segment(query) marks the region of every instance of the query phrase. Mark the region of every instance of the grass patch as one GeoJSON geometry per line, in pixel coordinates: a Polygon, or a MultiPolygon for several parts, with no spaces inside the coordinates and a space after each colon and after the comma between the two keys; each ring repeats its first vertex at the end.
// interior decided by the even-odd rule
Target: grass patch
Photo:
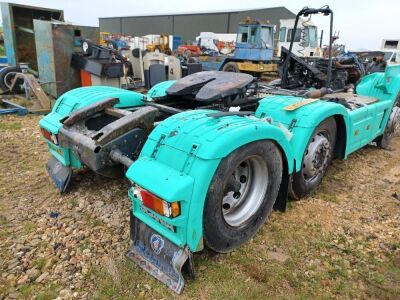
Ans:
{"type": "Polygon", "coordinates": [[[18,291],[20,295],[21,295],[23,299],[31,299],[34,294],[34,285],[30,284],[24,284],[20,286],[19,285],[18,291]]]}
{"type": "Polygon", "coordinates": [[[42,270],[46,264],[47,263],[47,259],[43,257],[36,259],[33,264],[35,266],[40,270],[42,270]]]}
{"type": "Polygon", "coordinates": [[[6,286],[0,286],[0,298],[3,299],[5,298],[5,296],[8,292],[9,288],[6,286]]]}
{"type": "Polygon", "coordinates": [[[339,199],[336,194],[324,193],[326,194],[321,194],[320,196],[322,200],[329,202],[339,203],[340,202],[339,199]]]}
{"type": "Polygon", "coordinates": [[[111,258],[100,266],[94,266],[91,271],[91,273],[95,279],[96,291],[90,297],[94,299],[108,299],[117,297],[119,299],[158,299],[162,298],[167,299],[171,298],[176,295],[165,286],[149,275],[145,273],[131,261],[126,257],[115,259],[111,258]]]}
{"type": "Polygon", "coordinates": [[[0,228],[0,238],[2,239],[7,237],[8,235],[8,231],[6,229],[2,228],[0,228]]]}
{"type": "Polygon", "coordinates": [[[95,219],[91,219],[90,223],[92,226],[93,227],[101,226],[105,224],[100,220],[96,218],[95,219]]]}
{"type": "Polygon", "coordinates": [[[84,240],[85,241],[81,241],[78,246],[78,249],[82,251],[86,249],[90,249],[90,243],[88,241],[84,240]]]}
{"type": "Polygon", "coordinates": [[[70,199],[69,202],[72,207],[77,207],[79,205],[78,200],[74,199],[70,199]]]}
{"type": "Polygon", "coordinates": [[[0,125],[0,130],[18,130],[22,128],[22,124],[19,122],[9,123],[5,123],[1,122],[0,125]]]}
{"type": "Polygon", "coordinates": [[[39,300],[49,300],[57,298],[58,292],[57,293],[58,286],[54,284],[49,284],[51,285],[47,286],[45,290],[39,293],[38,294],[36,299],[39,300]]]}
{"type": "Polygon", "coordinates": [[[23,225],[23,230],[24,234],[29,234],[33,232],[34,230],[35,232],[36,227],[37,227],[35,223],[31,222],[25,222],[23,225]]]}
{"type": "Polygon", "coordinates": [[[1,215],[0,216],[0,226],[3,226],[7,224],[8,222],[5,216],[1,215]]]}

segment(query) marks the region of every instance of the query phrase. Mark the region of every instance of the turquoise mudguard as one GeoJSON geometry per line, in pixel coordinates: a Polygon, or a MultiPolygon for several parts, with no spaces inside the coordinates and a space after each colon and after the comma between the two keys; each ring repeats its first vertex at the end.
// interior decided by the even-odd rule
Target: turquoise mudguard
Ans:
{"type": "Polygon", "coordinates": [[[236,116],[228,116],[216,118],[206,116],[216,111],[197,110],[178,114],[167,119],[155,128],[146,142],[139,158],[128,170],[126,174],[127,178],[167,201],[181,201],[181,215],[173,220],[146,210],[130,190],[129,195],[133,200],[133,212],[135,216],[179,246],[188,245],[191,251],[198,251],[203,248],[202,239],[202,220],[204,203],[208,188],[214,173],[222,159],[239,147],[251,142],[264,139],[274,140],[281,149],[286,159],[289,171],[293,170],[293,163],[292,150],[287,137],[280,128],[263,121],[236,116]]]}
{"type": "Polygon", "coordinates": [[[167,89],[173,85],[176,81],[177,80],[168,80],[170,81],[165,81],[157,84],[155,85],[148,91],[147,96],[147,100],[151,100],[153,98],[159,98],[167,96],[167,89]]]}
{"type": "MultiPolygon", "coordinates": [[[[39,126],[45,129],[50,133],[57,134],[59,129],[62,125],[60,121],[74,111],[99,101],[111,98],[119,98],[120,102],[115,107],[123,109],[144,105],[143,101],[144,95],[134,92],[113,87],[99,86],[92,86],[74,89],[65,93],[59,97],[50,113],[40,120],[39,126]]],[[[46,140],[48,148],[52,155],[56,158],[65,166],[77,168],[81,168],[81,163],[73,154],[70,150],[56,145],[50,141],[46,140]]]]}
{"type": "Polygon", "coordinates": [[[342,105],[336,103],[323,101],[319,100],[315,102],[303,106],[293,111],[288,111],[284,108],[304,100],[303,98],[290,96],[271,96],[261,100],[258,108],[255,113],[256,117],[261,119],[266,117],[271,118],[272,123],[276,125],[281,124],[289,130],[290,130],[293,135],[290,141],[295,167],[295,171],[299,171],[301,168],[301,163],[305,149],[316,127],[324,120],[329,117],[335,117],[336,116],[342,118],[347,128],[349,125],[349,118],[347,109],[342,105]]]}

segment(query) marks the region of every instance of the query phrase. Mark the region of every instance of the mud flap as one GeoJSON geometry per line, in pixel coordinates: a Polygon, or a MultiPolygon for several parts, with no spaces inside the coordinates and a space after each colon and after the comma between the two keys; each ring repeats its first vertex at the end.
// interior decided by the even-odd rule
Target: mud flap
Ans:
{"type": "Polygon", "coordinates": [[[163,237],[144,223],[131,215],[131,234],[132,244],[127,254],[128,257],[144,270],[157,279],[167,285],[170,289],[179,294],[182,292],[184,285],[184,279],[181,271],[183,266],[188,259],[191,266],[193,266],[190,252],[188,249],[179,247],[172,243],[167,238],[163,237]]]}
{"type": "Polygon", "coordinates": [[[69,184],[72,174],[72,169],[69,167],[64,166],[64,165],[54,157],[52,157],[46,164],[46,168],[50,176],[55,184],[57,188],[61,193],[65,192],[65,191],[69,184]]]}

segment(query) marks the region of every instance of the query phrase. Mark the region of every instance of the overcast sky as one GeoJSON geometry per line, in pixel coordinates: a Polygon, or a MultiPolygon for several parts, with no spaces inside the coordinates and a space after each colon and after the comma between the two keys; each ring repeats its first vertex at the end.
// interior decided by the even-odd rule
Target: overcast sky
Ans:
{"type": "MultiPolygon", "coordinates": [[[[269,7],[284,6],[295,13],[305,6],[318,8],[328,3],[334,12],[334,30],[340,31],[340,38],[339,43],[345,44],[348,51],[362,48],[374,50],[379,48],[383,38],[400,39],[400,0],[337,0],[333,1],[325,0],[309,0],[305,1],[293,0],[253,0],[249,1],[239,0],[218,1],[214,0],[201,0],[197,1],[189,0],[101,0],[94,1],[74,0],[27,0],[21,1],[17,0],[11,2],[60,9],[64,10],[65,19],[76,24],[98,26],[98,17],[126,16],[173,13],[218,11],[231,10],[265,8],[269,7]]],[[[313,21],[322,29],[328,29],[328,17],[313,17],[313,21]]]]}

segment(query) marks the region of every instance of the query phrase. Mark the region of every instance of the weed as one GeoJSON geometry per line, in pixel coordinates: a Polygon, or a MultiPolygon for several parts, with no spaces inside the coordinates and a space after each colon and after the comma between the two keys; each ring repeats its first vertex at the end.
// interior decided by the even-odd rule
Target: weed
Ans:
{"type": "Polygon", "coordinates": [[[19,285],[18,291],[22,297],[22,298],[27,299],[31,298],[33,296],[34,292],[34,286],[31,284],[24,284],[20,286],[19,285]]]}
{"type": "Polygon", "coordinates": [[[18,122],[13,123],[9,122],[11,123],[5,123],[1,122],[0,125],[0,130],[18,130],[22,128],[22,124],[18,122]]]}
{"type": "Polygon", "coordinates": [[[25,234],[29,234],[33,232],[37,227],[37,225],[35,223],[31,222],[28,221],[23,224],[23,231],[25,234]]]}
{"type": "Polygon", "coordinates": [[[42,270],[45,265],[46,265],[47,261],[47,259],[43,257],[36,259],[33,264],[35,266],[40,270],[42,270]]]}
{"type": "Polygon", "coordinates": [[[49,300],[54,299],[56,298],[58,294],[57,292],[58,286],[54,284],[49,284],[51,285],[47,286],[45,290],[41,292],[37,295],[37,300],[49,300]]]}
{"type": "Polygon", "coordinates": [[[79,249],[82,251],[86,249],[90,249],[90,243],[88,241],[84,240],[85,241],[81,241],[78,246],[78,250],[79,249]]]}
{"type": "Polygon", "coordinates": [[[77,207],[79,204],[77,200],[75,199],[70,199],[69,202],[72,207],[77,207]]]}

